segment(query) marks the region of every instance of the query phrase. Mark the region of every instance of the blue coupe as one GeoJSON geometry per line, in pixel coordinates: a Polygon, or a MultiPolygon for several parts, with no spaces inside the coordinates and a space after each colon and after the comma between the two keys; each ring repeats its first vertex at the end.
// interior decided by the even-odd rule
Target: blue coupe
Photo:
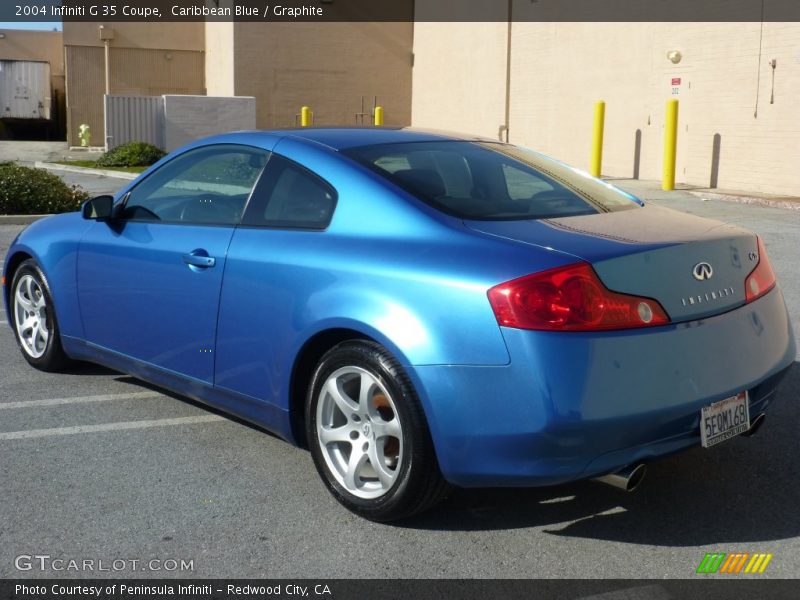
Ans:
{"type": "Polygon", "coordinates": [[[698,445],[706,447],[757,429],[796,350],[786,307],[761,239],[747,230],[650,205],[602,181],[532,151],[491,140],[406,129],[311,129],[231,133],[198,141],[165,157],[116,195],[88,200],[81,212],[42,219],[23,231],[8,250],[2,278],[8,318],[25,359],[36,368],[58,370],[70,360],[93,361],[222,409],[308,448],[325,485],[346,508],[380,522],[405,517],[434,505],[453,486],[541,486],[594,477],[630,490],[640,482],[647,462],[698,445]]]}

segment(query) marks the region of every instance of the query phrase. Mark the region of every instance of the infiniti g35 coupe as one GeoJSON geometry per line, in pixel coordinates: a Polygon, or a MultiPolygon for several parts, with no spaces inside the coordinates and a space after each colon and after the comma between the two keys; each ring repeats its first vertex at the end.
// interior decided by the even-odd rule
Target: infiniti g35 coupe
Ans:
{"type": "Polygon", "coordinates": [[[630,489],[640,481],[646,462],[697,445],[708,447],[758,427],[796,350],[789,318],[762,240],[748,230],[650,205],[602,181],[532,151],[491,140],[406,129],[319,129],[232,133],[201,140],[168,155],[115,196],[94,197],[79,213],[58,215],[34,223],[20,234],[8,251],[3,274],[6,313],[24,357],[34,367],[55,371],[71,359],[98,362],[227,411],[308,448],[325,485],[348,510],[382,522],[418,513],[440,500],[451,486],[541,486],[594,477],[630,489]]]}

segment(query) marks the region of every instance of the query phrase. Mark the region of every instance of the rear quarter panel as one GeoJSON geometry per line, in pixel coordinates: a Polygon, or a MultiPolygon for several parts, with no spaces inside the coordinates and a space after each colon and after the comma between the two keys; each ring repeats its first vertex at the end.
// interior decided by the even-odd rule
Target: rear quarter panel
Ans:
{"type": "Polygon", "coordinates": [[[217,350],[216,385],[288,407],[290,378],[298,350],[318,332],[336,328],[352,329],[383,344],[406,366],[443,364],[501,365],[509,363],[508,351],[486,295],[488,288],[517,274],[520,268],[541,269],[571,261],[573,257],[473,234],[458,220],[441,215],[359,166],[328,149],[285,139],[274,150],[316,172],[336,188],[339,202],[328,230],[314,231],[242,227],[235,233],[228,256],[221,300],[217,350]]]}

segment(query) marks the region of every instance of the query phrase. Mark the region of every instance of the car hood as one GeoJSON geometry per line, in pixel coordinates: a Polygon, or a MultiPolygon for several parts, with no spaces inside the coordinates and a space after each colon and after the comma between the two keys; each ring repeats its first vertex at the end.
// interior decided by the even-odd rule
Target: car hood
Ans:
{"type": "Polygon", "coordinates": [[[552,219],[505,221],[464,221],[465,225],[473,231],[564,252],[591,263],[604,284],[613,291],[650,297],[659,301],[673,321],[691,320],[724,312],[745,303],[745,279],[758,263],[757,239],[753,233],[739,227],[661,207],[648,205],[621,211],[552,219]],[[710,278],[699,281],[694,275],[694,268],[700,261],[712,265],[713,272],[710,278]]]}

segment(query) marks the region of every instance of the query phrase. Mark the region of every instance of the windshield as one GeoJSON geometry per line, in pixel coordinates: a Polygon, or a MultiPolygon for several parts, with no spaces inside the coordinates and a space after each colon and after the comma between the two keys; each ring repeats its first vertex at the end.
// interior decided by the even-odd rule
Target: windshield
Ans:
{"type": "Polygon", "coordinates": [[[502,143],[453,141],[388,144],[353,148],[344,153],[422,200],[444,212],[463,219],[495,220],[538,219],[592,214],[634,208],[640,205],[634,198],[612,186],[568,166],[526,149],[502,143]]]}

